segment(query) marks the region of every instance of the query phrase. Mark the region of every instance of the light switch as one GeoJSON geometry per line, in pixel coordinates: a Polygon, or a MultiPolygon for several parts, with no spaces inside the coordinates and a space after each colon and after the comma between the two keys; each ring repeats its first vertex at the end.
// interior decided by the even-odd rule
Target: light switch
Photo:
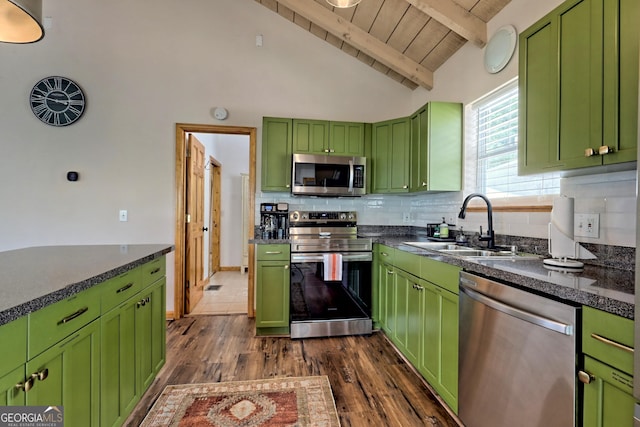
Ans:
{"type": "Polygon", "coordinates": [[[121,222],[125,222],[128,221],[128,211],[126,210],[120,210],[119,213],[119,219],[121,222]]]}

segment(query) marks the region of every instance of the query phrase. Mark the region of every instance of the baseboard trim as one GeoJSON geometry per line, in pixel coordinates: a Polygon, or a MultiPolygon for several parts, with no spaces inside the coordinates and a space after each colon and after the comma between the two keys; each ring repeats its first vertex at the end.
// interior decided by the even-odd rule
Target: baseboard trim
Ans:
{"type": "Polygon", "coordinates": [[[240,271],[241,269],[241,267],[239,266],[226,266],[220,268],[220,271],[240,271]]]}
{"type": "Polygon", "coordinates": [[[169,320],[175,320],[175,315],[174,311],[166,311],[166,319],[169,320]]]}

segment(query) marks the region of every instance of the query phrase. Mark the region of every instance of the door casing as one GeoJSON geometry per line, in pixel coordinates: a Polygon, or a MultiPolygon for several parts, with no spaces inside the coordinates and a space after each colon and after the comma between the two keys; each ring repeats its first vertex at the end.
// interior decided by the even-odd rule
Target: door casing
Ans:
{"type": "MultiPolygon", "coordinates": [[[[185,253],[186,249],[185,245],[186,231],[185,227],[186,217],[186,157],[187,137],[188,133],[207,133],[222,134],[245,135],[249,136],[250,147],[249,152],[249,210],[250,214],[248,220],[249,230],[253,230],[255,225],[254,213],[255,209],[256,164],[257,131],[256,127],[226,126],[198,124],[176,123],[176,168],[175,172],[176,186],[175,260],[174,295],[174,310],[173,317],[176,319],[184,317],[185,270],[186,266],[185,253]]],[[[247,312],[249,317],[255,317],[254,298],[254,276],[255,250],[254,245],[249,245],[248,290],[247,312]]]]}

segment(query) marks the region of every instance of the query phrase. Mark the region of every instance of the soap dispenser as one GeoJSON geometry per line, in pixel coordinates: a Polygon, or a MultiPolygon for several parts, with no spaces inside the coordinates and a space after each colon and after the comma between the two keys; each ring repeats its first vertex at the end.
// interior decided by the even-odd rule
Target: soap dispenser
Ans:
{"type": "Polygon", "coordinates": [[[449,237],[449,227],[445,220],[444,216],[442,219],[442,222],[439,227],[440,234],[440,238],[441,238],[445,239],[449,237]]]}

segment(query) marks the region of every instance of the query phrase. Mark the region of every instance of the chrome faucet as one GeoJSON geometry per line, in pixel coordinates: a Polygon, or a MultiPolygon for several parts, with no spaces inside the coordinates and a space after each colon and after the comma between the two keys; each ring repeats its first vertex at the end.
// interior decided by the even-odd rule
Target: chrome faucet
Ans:
{"type": "Polygon", "coordinates": [[[480,227],[480,232],[479,241],[487,241],[487,248],[492,249],[495,247],[495,239],[493,227],[492,210],[492,205],[487,197],[479,193],[472,193],[467,196],[464,200],[458,218],[463,219],[465,218],[466,214],[467,205],[470,200],[475,197],[479,197],[485,201],[487,205],[488,221],[488,228],[486,236],[482,234],[482,227],[480,227]]]}

